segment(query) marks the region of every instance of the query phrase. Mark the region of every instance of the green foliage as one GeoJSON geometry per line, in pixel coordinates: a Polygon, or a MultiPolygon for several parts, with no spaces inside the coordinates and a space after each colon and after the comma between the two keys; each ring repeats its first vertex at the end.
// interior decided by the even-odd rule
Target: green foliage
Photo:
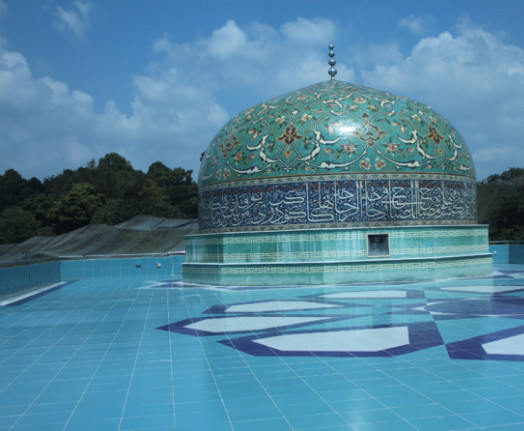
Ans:
{"type": "Polygon", "coordinates": [[[104,195],[96,193],[94,187],[88,183],[73,184],[70,190],[62,195],[56,202],[51,210],[52,218],[56,221],[55,228],[58,233],[64,233],[84,226],[90,223],[92,218],[96,212],[103,204],[104,195]]]}
{"type": "Polygon", "coordinates": [[[0,210],[1,210],[9,206],[16,205],[24,199],[32,194],[37,192],[42,189],[42,185],[38,179],[34,178],[30,180],[25,180],[15,169],[9,169],[5,171],[4,175],[0,175],[0,210]]]}
{"type": "Polygon", "coordinates": [[[499,175],[494,175],[490,176],[485,180],[478,183],[477,191],[478,213],[480,223],[490,225],[490,240],[524,240],[524,169],[518,168],[512,168],[499,175]]]}
{"type": "Polygon", "coordinates": [[[10,206],[0,212],[0,243],[14,243],[21,242],[37,234],[39,225],[32,213],[18,206],[10,206]]]}
{"type": "Polygon", "coordinates": [[[197,184],[192,181],[192,171],[179,168],[171,170],[160,162],[156,162],[151,165],[146,176],[154,181],[168,198],[168,203],[171,207],[172,217],[179,218],[196,218],[198,215],[197,198],[197,184]]]}
{"type": "Polygon", "coordinates": [[[117,198],[115,199],[106,199],[105,203],[95,212],[91,221],[92,223],[114,225],[128,220],[136,215],[136,207],[134,206],[132,201],[121,198],[117,198]]]}
{"type": "Polygon", "coordinates": [[[55,204],[55,199],[51,195],[44,193],[39,193],[26,198],[21,204],[22,208],[27,211],[31,212],[35,218],[41,226],[52,226],[54,218],[53,219],[52,210],[55,204]]]}
{"type": "Polygon", "coordinates": [[[10,169],[0,176],[0,243],[9,243],[22,241],[34,235],[51,235],[63,233],[92,223],[117,224],[141,214],[163,217],[178,218],[193,218],[197,216],[197,188],[192,179],[192,171],[179,168],[171,169],[160,162],[152,163],[147,173],[134,169],[129,161],[116,153],[109,153],[97,161],[91,160],[86,166],[73,170],[68,169],[57,175],[47,178],[42,182],[35,178],[26,181],[16,170],[10,169]]]}

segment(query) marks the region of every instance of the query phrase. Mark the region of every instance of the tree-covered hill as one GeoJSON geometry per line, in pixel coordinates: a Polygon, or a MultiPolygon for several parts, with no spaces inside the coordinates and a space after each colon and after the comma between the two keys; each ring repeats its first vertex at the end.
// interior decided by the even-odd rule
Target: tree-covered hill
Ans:
{"type": "Polygon", "coordinates": [[[174,219],[197,218],[197,185],[192,179],[192,171],[179,168],[170,169],[160,162],[153,163],[146,173],[134,169],[129,161],[115,153],[109,153],[97,161],[90,161],[87,166],[72,170],[64,170],[61,174],[47,178],[42,182],[36,178],[24,179],[17,171],[10,169],[0,176],[0,244],[20,242],[37,235],[55,235],[65,233],[93,223],[115,225],[141,214],[174,219]]]}

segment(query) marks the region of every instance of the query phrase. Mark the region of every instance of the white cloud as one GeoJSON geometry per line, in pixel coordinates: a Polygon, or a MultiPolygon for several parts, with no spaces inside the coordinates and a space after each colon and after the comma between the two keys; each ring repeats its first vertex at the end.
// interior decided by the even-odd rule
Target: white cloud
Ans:
{"type": "Polygon", "coordinates": [[[65,153],[63,155],[67,161],[70,166],[80,166],[85,165],[85,161],[93,159],[94,155],[91,148],[86,145],[79,142],[77,136],[65,136],[62,141],[62,145],[65,149],[65,153]]]}
{"type": "Polygon", "coordinates": [[[242,51],[247,48],[247,36],[237,25],[233,20],[229,20],[224,26],[219,29],[214,31],[209,41],[207,52],[211,55],[219,58],[220,59],[227,59],[242,54],[242,51]]]}
{"type": "Polygon", "coordinates": [[[434,19],[430,16],[422,17],[411,14],[409,16],[398,20],[397,25],[400,28],[406,28],[414,35],[423,35],[429,33],[434,24],[434,19]]]}
{"type": "MultiPolygon", "coordinates": [[[[4,169],[11,167],[28,176],[56,174],[58,168],[72,167],[67,162],[76,164],[80,159],[73,154],[78,153],[79,139],[86,141],[89,125],[94,116],[92,97],[79,91],[70,91],[67,85],[47,77],[35,79],[32,75],[26,60],[20,53],[8,51],[0,51],[0,92],[5,96],[0,99],[0,152],[4,169]],[[56,170],[49,172],[51,166],[56,170]],[[73,141],[78,143],[72,146],[73,141]]],[[[88,153],[85,142],[84,156],[88,153]]]]}
{"type": "Polygon", "coordinates": [[[175,71],[169,70],[161,74],[135,77],[136,94],[131,115],[123,115],[113,101],[108,101],[103,113],[95,113],[94,102],[90,95],[69,88],[66,84],[47,77],[35,79],[30,72],[27,62],[21,54],[3,50],[0,54],[0,92],[6,96],[0,99],[0,137],[1,171],[12,167],[26,177],[35,176],[42,177],[58,173],[65,168],[75,168],[110,151],[118,152],[142,169],[146,169],[151,163],[160,160],[169,165],[197,169],[200,154],[213,135],[228,120],[229,114],[207,94],[197,88],[179,83],[175,71]]]}
{"type": "MultiPolygon", "coordinates": [[[[35,78],[24,56],[20,53],[0,50],[0,90],[5,96],[0,99],[0,112],[9,112],[10,122],[0,122],[0,171],[13,167],[25,176],[45,176],[58,173],[65,168],[74,168],[113,150],[129,159],[136,168],[146,170],[151,163],[160,160],[172,167],[179,166],[198,171],[200,156],[218,130],[236,112],[269,97],[328,78],[327,56],[319,53],[317,45],[322,40],[325,45],[333,38],[335,26],[327,21],[299,19],[278,29],[256,22],[242,29],[233,21],[229,21],[206,37],[186,44],[171,43],[167,36],[155,42],[153,48],[159,59],[150,65],[146,72],[133,78],[135,93],[129,115],[124,115],[114,101],[107,101],[103,112],[97,112],[92,97],[50,77],[35,78]],[[218,102],[224,93],[235,100],[228,105],[218,102]],[[311,33],[311,44],[298,41],[309,29],[311,33]]],[[[82,28],[73,17],[82,17],[79,1],[70,11],[61,10],[63,22],[70,22],[69,29],[79,35],[82,28]]],[[[340,64],[339,69],[351,76],[353,72],[340,64]]],[[[86,6],[85,15],[90,12],[86,6]]]]}
{"type": "MultiPolygon", "coordinates": [[[[227,91],[252,95],[248,104],[253,104],[257,101],[324,80],[329,79],[327,61],[327,44],[336,37],[337,27],[331,20],[298,18],[296,21],[285,23],[279,29],[255,22],[241,29],[233,20],[227,21],[225,25],[215,31],[209,36],[187,44],[171,43],[165,36],[154,44],[155,51],[167,53],[168,62],[188,71],[194,80],[198,79],[206,87],[215,91],[227,91]]],[[[349,80],[353,78],[353,71],[343,65],[338,64],[339,75],[349,80]]]]}
{"type": "Polygon", "coordinates": [[[295,21],[286,23],[282,25],[281,31],[285,38],[293,44],[304,45],[325,45],[327,41],[334,38],[336,31],[336,27],[333,21],[326,19],[316,18],[318,19],[305,19],[300,17],[295,21]]]}
{"type": "Polygon", "coordinates": [[[351,60],[357,65],[360,70],[365,70],[370,67],[373,67],[378,64],[383,65],[381,66],[396,64],[403,60],[404,56],[396,43],[387,43],[383,44],[375,44],[364,46],[353,46],[351,50],[351,60]]]}
{"type": "Polygon", "coordinates": [[[467,21],[461,21],[455,34],[444,32],[434,37],[423,38],[415,45],[409,54],[393,64],[383,64],[378,60],[373,68],[361,73],[366,84],[416,99],[431,106],[451,121],[467,141],[477,166],[477,175],[479,180],[492,173],[499,172],[510,166],[522,166],[524,155],[521,140],[521,119],[524,115],[524,49],[509,45],[495,35],[484,30],[467,21]]]}
{"type": "Polygon", "coordinates": [[[79,1],[74,1],[72,8],[67,9],[57,5],[54,11],[54,15],[53,26],[58,30],[62,32],[71,32],[76,38],[82,38],[89,27],[92,7],[91,3],[79,1]]]}
{"type": "MultiPolygon", "coordinates": [[[[35,77],[22,53],[0,49],[0,171],[13,167],[26,177],[42,177],[58,173],[65,168],[74,169],[111,151],[124,155],[138,169],[146,170],[151,163],[159,160],[171,167],[181,167],[198,171],[199,157],[220,127],[234,114],[265,99],[328,79],[327,45],[341,30],[331,21],[299,18],[278,28],[255,22],[243,27],[231,20],[205,37],[185,43],[173,43],[167,35],[156,41],[152,48],[157,57],[143,73],[133,77],[134,95],[131,107],[124,109],[111,100],[106,101],[103,111],[98,111],[91,95],[78,91],[51,77],[35,77]]],[[[346,59],[344,45],[336,46],[338,80],[355,81],[356,71],[344,63],[351,62],[359,69],[360,83],[416,99],[430,105],[450,120],[466,139],[474,156],[480,178],[516,165],[522,165],[521,120],[524,116],[524,51],[463,20],[454,31],[420,39],[406,56],[395,43],[350,48],[357,55],[346,59]]]]}
{"type": "Polygon", "coordinates": [[[0,51],[0,92],[3,96],[0,98],[0,102],[4,108],[5,115],[15,115],[20,112],[29,110],[33,104],[35,96],[36,89],[36,83],[33,79],[25,58],[19,53],[7,51],[0,51]]]}

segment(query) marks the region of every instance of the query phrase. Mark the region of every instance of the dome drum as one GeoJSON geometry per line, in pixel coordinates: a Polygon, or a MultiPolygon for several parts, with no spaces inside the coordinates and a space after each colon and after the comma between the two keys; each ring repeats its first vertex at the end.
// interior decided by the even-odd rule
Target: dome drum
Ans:
{"type": "Polygon", "coordinates": [[[339,174],[289,178],[253,180],[205,187],[200,190],[199,212],[200,228],[203,232],[294,229],[372,226],[395,226],[410,225],[467,224],[476,223],[476,184],[474,180],[450,175],[383,174],[379,175],[350,174],[339,174]]]}

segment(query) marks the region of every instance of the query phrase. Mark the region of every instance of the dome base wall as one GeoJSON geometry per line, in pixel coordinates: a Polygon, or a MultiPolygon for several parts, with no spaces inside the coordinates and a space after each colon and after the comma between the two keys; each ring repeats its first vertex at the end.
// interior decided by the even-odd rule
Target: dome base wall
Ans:
{"type": "Polygon", "coordinates": [[[424,226],[369,228],[319,229],[300,231],[244,232],[192,235],[186,237],[186,262],[183,266],[184,282],[215,285],[255,285],[266,286],[331,284],[402,280],[426,280],[483,275],[492,273],[492,258],[489,252],[488,227],[483,225],[461,226],[424,226]]]}

